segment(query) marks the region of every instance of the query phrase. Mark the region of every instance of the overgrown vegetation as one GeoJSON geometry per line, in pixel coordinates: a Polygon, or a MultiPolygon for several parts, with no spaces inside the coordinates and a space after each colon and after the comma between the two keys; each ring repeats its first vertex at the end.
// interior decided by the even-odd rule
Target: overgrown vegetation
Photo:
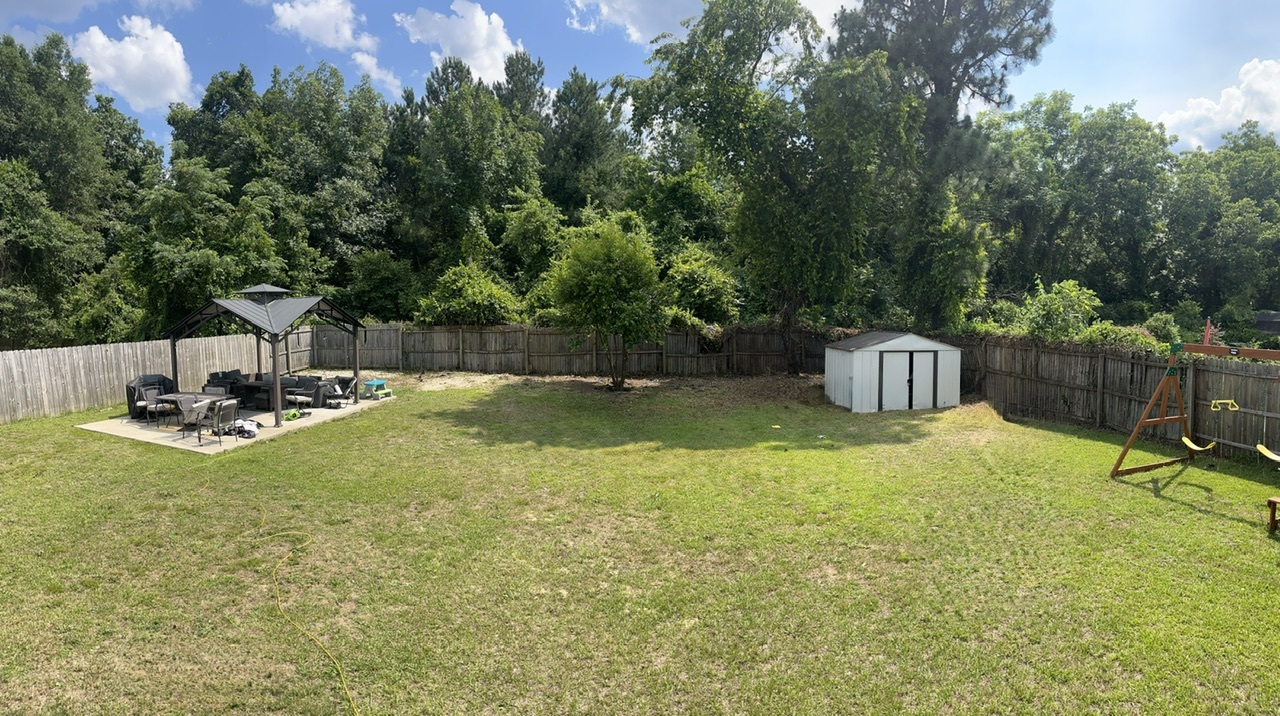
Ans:
{"type": "MultiPolygon", "coordinates": [[[[1280,304],[1280,144],[1249,120],[1214,149],[1174,154],[1172,137],[1125,102],[1077,111],[1066,92],[1030,98],[1010,112],[1009,77],[1040,58],[1052,35],[1049,0],[963,0],[937,5],[899,0],[869,0],[839,13],[831,36],[797,0],[709,0],[681,37],[662,37],[652,50],[652,76],[604,82],[574,70],[552,91],[541,62],[521,51],[507,57],[502,80],[486,84],[457,57],[441,58],[418,87],[389,103],[363,78],[351,85],[334,66],[274,70],[261,93],[247,66],[214,74],[198,104],[172,106],[170,161],[108,97],[92,97],[87,69],[55,34],[28,48],[6,35],[0,46],[0,338],[19,347],[150,338],[209,299],[260,281],[333,296],[357,315],[388,321],[536,320],[554,307],[544,280],[574,231],[611,217],[637,216],[651,240],[671,320],[713,332],[733,319],[793,326],[807,321],[926,330],[995,323],[1004,309],[1071,281],[1096,294],[1098,318],[1169,335],[1168,313],[1184,338],[1211,315],[1231,342],[1255,341],[1254,312],[1280,304]],[[970,121],[957,110],[971,96],[999,108],[970,121]]],[[[1030,317],[1027,332],[1052,338],[1077,328],[1030,317]]]]}
{"type": "Polygon", "coordinates": [[[271,570],[294,547],[279,572],[284,608],[327,646],[342,665],[361,713],[675,713],[1103,712],[1266,713],[1280,700],[1273,656],[1280,644],[1275,543],[1264,532],[1265,500],[1279,489],[1274,470],[1205,460],[1120,481],[1105,478],[1123,437],[1074,428],[1003,422],[981,403],[947,411],[854,415],[822,404],[819,386],[789,378],[647,383],[626,394],[601,391],[598,380],[516,381],[425,393],[412,375],[395,382],[397,399],[378,409],[210,458],[81,431],[71,426],[118,410],[0,425],[1,591],[6,597],[0,632],[0,688],[6,710],[22,713],[340,713],[346,708],[332,664],[275,612],[271,570]]]}

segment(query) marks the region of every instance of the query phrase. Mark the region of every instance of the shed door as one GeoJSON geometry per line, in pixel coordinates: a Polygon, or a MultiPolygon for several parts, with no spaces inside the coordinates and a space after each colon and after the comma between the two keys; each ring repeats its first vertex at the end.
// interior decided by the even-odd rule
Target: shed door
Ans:
{"type": "Polygon", "coordinates": [[[911,404],[910,396],[911,388],[911,362],[912,354],[908,352],[881,352],[880,397],[880,410],[898,410],[907,409],[911,404]]]}
{"type": "Polygon", "coordinates": [[[911,383],[912,387],[911,408],[916,409],[926,409],[936,407],[936,391],[935,387],[937,352],[913,352],[911,366],[911,383]]]}

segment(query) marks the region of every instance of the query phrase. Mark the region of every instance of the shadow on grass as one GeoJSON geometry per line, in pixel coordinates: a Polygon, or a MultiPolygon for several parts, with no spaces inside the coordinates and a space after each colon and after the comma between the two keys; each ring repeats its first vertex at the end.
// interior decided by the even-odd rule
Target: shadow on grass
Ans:
{"type": "MultiPolygon", "coordinates": [[[[1274,470],[1270,471],[1229,458],[1212,455],[1200,455],[1190,462],[1112,478],[1113,482],[1151,493],[1157,499],[1197,513],[1255,528],[1259,525],[1256,521],[1223,512],[1209,505],[1171,495],[1174,486],[1201,490],[1208,498],[1215,494],[1212,487],[1185,480],[1185,473],[1193,467],[1216,472],[1232,478],[1274,487],[1280,486],[1274,470]]],[[[1050,432],[1093,440],[1114,445],[1114,455],[1118,456],[1129,436],[1117,432],[1090,427],[1029,420],[1019,420],[1015,422],[1050,432]]],[[[1178,444],[1161,441],[1140,439],[1133,448],[1155,455],[1157,461],[1186,455],[1186,450],[1178,444]]],[[[1113,462],[1098,465],[1099,477],[1108,475],[1113,462]]],[[[1123,466],[1130,467],[1143,463],[1130,453],[1123,466]]]]}
{"type": "Polygon", "coordinates": [[[1150,490],[1154,497],[1161,500],[1201,514],[1240,524],[1251,528],[1257,526],[1255,521],[1228,514],[1212,508],[1204,504],[1182,499],[1167,493],[1168,489],[1177,481],[1181,487],[1200,489],[1209,497],[1214,493],[1212,488],[1201,484],[1180,480],[1190,466],[1185,464],[1179,466],[1174,474],[1163,477],[1144,473],[1152,476],[1145,479],[1125,479],[1125,475],[1112,478],[1115,482],[1145,491],[1150,490]]]}
{"type": "Polygon", "coordinates": [[[811,399],[763,398],[757,395],[736,404],[723,393],[676,388],[613,393],[588,380],[550,385],[532,380],[502,384],[464,406],[417,413],[422,420],[444,420],[465,431],[483,445],[529,444],[580,449],[612,448],[638,444],[655,444],[666,449],[713,450],[752,448],[775,451],[804,450],[830,450],[880,444],[906,444],[926,439],[940,411],[901,411],[873,414],[856,414],[811,399]]]}

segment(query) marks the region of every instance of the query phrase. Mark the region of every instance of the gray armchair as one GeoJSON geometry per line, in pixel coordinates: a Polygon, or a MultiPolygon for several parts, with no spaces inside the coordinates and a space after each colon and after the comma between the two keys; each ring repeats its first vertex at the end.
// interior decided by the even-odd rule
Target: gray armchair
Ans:
{"type": "MultiPolygon", "coordinates": [[[[225,400],[212,405],[198,421],[198,430],[206,429],[213,435],[217,436],[218,444],[222,445],[222,438],[225,433],[231,433],[238,440],[238,434],[234,428],[238,406],[238,400],[225,400]]],[[[200,437],[198,431],[198,442],[200,437]]]]}

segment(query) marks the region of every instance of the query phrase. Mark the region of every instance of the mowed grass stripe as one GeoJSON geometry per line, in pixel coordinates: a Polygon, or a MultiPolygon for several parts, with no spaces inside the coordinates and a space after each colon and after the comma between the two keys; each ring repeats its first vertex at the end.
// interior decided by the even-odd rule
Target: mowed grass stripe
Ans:
{"type": "MultiPolygon", "coordinates": [[[[391,406],[209,458],[76,431],[70,426],[107,411],[0,427],[0,586],[7,609],[0,621],[0,708],[17,712],[339,713],[345,706],[331,664],[275,613],[269,572],[290,544],[260,537],[293,529],[315,537],[280,570],[286,609],[324,641],[344,666],[362,713],[622,713],[1113,712],[1271,712],[1280,694],[1273,666],[1280,624],[1274,612],[1280,557],[1263,524],[1265,499],[1277,490],[1272,470],[1209,460],[1116,481],[1105,478],[1122,437],[1069,427],[1003,422],[981,403],[943,412],[853,415],[825,405],[811,379],[658,381],[618,396],[584,381],[509,380],[471,388],[422,392],[406,377],[391,406]]],[[[1153,459],[1167,450],[1143,443],[1132,460],[1153,459]]]]}

